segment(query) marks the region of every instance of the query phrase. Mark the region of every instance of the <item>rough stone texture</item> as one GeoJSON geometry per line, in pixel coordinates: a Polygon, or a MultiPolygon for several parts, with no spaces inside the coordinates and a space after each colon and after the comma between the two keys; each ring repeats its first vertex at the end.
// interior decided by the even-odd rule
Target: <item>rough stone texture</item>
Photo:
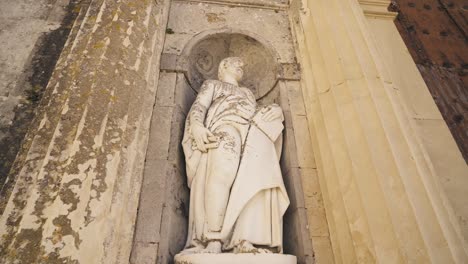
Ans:
{"type": "MultiPolygon", "coordinates": [[[[0,185],[3,185],[25,135],[34,116],[34,111],[50,78],[56,62],[66,41],[72,25],[80,9],[81,0],[41,0],[35,1],[22,0],[18,1],[0,1],[0,43],[2,47],[0,54],[0,185]]],[[[15,178],[10,178],[8,182],[4,188],[11,188],[14,183],[15,178]]]]}
{"type": "Polygon", "coordinates": [[[164,53],[181,55],[188,41],[201,32],[210,30],[214,31],[222,29],[232,30],[232,33],[250,32],[255,38],[263,44],[273,47],[281,63],[296,63],[294,49],[292,46],[292,37],[288,26],[289,22],[288,13],[280,9],[274,10],[261,8],[257,6],[252,8],[230,6],[228,2],[224,5],[212,4],[200,2],[178,1],[174,1],[171,8],[170,19],[168,24],[166,40],[164,48],[164,53]],[[188,17],[199,18],[197,19],[182,19],[188,17]],[[219,19],[212,19],[209,17],[216,17],[219,19]]]}
{"type": "Polygon", "coordinates": [[[18,179],[0,221],[0,258],[3,263],[127,263],[130,255],[136,211],[141,184],[141,179],[152,107],[154,103],[163,38],[168,6],[166,2],[157,3],[149,0],[136,1],[92,0],[80,12],[49,83],[23,147],[16,160],[11,173],[17,175],[18,179]]]}
{"type": "Polygon", "coordinates": [[[410,0],[393,0],[391,9],[399,13],[395,22],[408,48],[426,83],[429,90],[453,135],[467,163],[468,163],[468,90],[468,56],[467,50],[468,36],[468,6],[466,1],[462,0],[449,1],[445,0],[414,1],[410,0]]]}

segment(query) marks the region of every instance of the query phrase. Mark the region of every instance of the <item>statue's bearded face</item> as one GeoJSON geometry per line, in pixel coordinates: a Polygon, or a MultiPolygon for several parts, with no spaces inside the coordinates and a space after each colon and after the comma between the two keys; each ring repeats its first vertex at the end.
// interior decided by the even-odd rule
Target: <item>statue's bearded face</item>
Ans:
{"type": "Polygon", "coordinates": [[[220,63],[219,76],[220,79],[224,79],[224,77],[229,75],[229,76],[233,77],[236,81],[240,81],[242,78],[244,73],[242,68],[244,65],[243,61],[239,58],[235,57],[230,57],[225,59],[220,63]]]}

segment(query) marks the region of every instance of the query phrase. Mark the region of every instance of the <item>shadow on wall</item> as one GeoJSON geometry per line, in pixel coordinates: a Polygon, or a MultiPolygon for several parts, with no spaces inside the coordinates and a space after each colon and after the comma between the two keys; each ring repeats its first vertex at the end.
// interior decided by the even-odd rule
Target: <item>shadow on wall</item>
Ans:
{"type": "MultiPolygon", "coordinates": [[[[22,74],[17,78],[18,82],[11,92],[12,97],[16,97],[16,93],[20,94],[22,99],[18,102],[14,108],[14,118],[5,124],[1,119],[0,126],[0,214],[2,213],[9,199],[10,194],[16,182],[16,177],[20,168],[14,164],[15,159],[23,144],[29,145],[27,133],[29,128],[35,126],[33,125],[36,109],[39,105],[47,85],[51,77],[56,64],[71,30],[71,28],[81,9],[87,5],[86,1],[76,0],[70,0],[68,4],[64,9],[65,13],[58,28],[46,33],[41,34],[36,42],[28,60],[22,70],[22,74]]],[[[3,101],[0,110],[4,114],[13,102],[7,102],[3,101]]]]}

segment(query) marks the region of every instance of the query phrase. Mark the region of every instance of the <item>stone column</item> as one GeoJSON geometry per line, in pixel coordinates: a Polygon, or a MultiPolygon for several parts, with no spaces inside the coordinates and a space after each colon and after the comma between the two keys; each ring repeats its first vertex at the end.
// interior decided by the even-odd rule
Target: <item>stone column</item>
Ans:
{"type": "Polygon", "coordinates": [[[1,247],[0,255],[3,263],[128,263],[141,184],[141,178],[147,143],[149,126],[156,91],[161,53],[168,6],[167,1],[138,0],[92,0],[85,1],[49,84],[44,98],[39,108],[35,122],[15,163],[13,173],[17,173],[17,181],[0,221],[1,247]]]}
{"type": "MultiPolygon", "coordinates": [[[[467,248],[460,231],[459,224],[455,220],[430,164],[425,158],[425,152],[400,99],[391,94],[394,87],[392,77],[377,48],[362,9],[357,0],[306,0],[301,3],[296,2],[292,13],[303,71],[304,94],[319,178],[325,204],[335,263],[465,263],[468,259],[467,248]]],[[[378,2],[382,7],[385,1],[359,1],[364,2],[378,2]]],[[[395,15],[384,11],[388,17],[395,15]]],[[[321,252],[316,252],[318,260],[321,252]]]]}

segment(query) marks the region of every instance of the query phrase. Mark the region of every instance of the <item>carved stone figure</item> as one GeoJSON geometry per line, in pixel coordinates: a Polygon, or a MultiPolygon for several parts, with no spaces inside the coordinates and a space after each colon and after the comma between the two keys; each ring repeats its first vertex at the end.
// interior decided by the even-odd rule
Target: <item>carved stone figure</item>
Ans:
{"type": "Polygon", "coordinates": [[[218,74],[219,80],[208,80],[204,82],[186,120],[185,132],[182,144],[186,159],[188,183],[191,190],[188,236],[185,248],[180,255],[203,253],[220,253],[224,252],[241,253],[282,253],[282,218],[289,204],[289,200],[284,185],[279,164],[282,141],[283,115],[281,108],[276,104],[258,107],[254,96],[250,90],[238,85],[243,75],[242,60],[236,57],[229,57],[220,62],[218,74]]]}

